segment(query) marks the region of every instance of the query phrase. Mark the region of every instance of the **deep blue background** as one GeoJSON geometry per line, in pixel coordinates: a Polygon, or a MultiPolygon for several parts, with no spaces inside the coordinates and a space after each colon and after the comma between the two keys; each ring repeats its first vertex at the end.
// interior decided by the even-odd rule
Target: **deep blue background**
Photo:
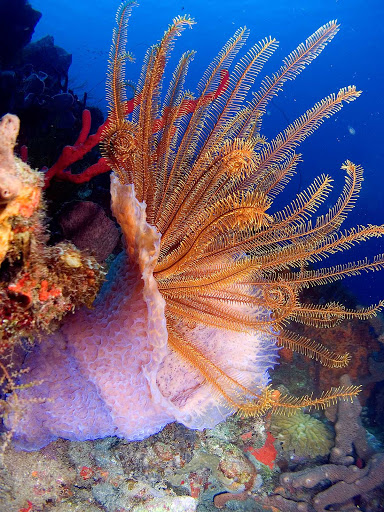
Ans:
{"type": "MultiPolygon", "coordinates": [[[[136,63],[127,65],[127,78],[137,80],[145,49],[158,40],[174,15],[189,13],[198,23],[178,39],[170,68],[185,49],[194,49],[198,52],[190,69],[187,86],[193,91],[206,66],[237,28],[245,25],[251,29],[249,45],[270,34],[280,40],[280,47],[264,70],[269,73],[278,69],[283,58],[321,25],[336,17],[341,24],[341,31],[315,62],[293,82],[286,85],[283,92],[270,104],[263,128],[265,135],[271,137],[322,98],[344,86],[353,84],[365,92],[357,101],[344,107],[340,113],[329,120],[302,146],[304,161],[301,165],[299,175],[289,188],[292,193],[308,185],[313,177],[323,172],[330,173],[335,179],[335,188],[338,193],[343,185],[343,173],[338,169],[346,158],[362,165],[365,170],[365,182],[360,199],[348,220],[348,224],[384,223],[383,131],[384,109],[383,80],[384,0],[280,0],[265,2],[248,1],[208,0],[165,1],[143,0],[138,8],[134,9],[128,33],[128,49],[136,55],[136,63]]],[[[83,90],[89,92],[89,104],[94,104],[105,110],[104,89],[106,66],[115,14],[119,1],[103,0],[31,0],[32,6],[42,12],[43,16],[36,29],[34,40],[51,33],[56,43],[73,54],[69,86],[82,95],[83,90]]],[[[384,297],[384,271],[380,273],[369,273],[357,278],[345,280],[347,285],[356,293],[362,303],[370,303],[384,297]]],[[[376,240],[349,252],[354,259],[384,251],[384,241],[376,240]]],[[[345,252],[342,256],[345,261],[350,256],[345,252]]]]}

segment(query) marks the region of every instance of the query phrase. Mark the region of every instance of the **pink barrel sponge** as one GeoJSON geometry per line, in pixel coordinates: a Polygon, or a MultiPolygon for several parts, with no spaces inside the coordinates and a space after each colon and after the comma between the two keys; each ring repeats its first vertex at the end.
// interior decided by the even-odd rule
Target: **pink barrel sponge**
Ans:
{"type": "MultiPolygon", "coordinates": [[[[21,420],[12,426],[12,415],[8,424],[15,429],[14,440],[17,447],[27,450],[39,449],[58,437],[73,440],[83,440],[115,435],[131,440],[139,440],[157,432],[167,424],[176,420],[192,428],[212,427],[233,411],[216,396],[199,372],[168,347],[166,322],[164,314],[165,302],[158,290],[153,274],[160,246],[160,233],[146,222],[145,204],[136,200],[133,185],[123,185],[113,176],[111,186],[113,211],[122,229],[127,250],[118,257],[93,308],[80,310],[55,334],[43,338],[26,360],[25,366],[29,368],[23,383],[39,380],[43,382],[20,392],[24,409],[21,420]],[[42,404],[30,400],[39,396],[48,399],[42,404]]],[[[204,342],[204,350],[224,371],[240,380],[247,388],[256,390],[268,383],[267,371],[275,362],[277,351],[273,336],[265,334],[249,335],[196,325],[190,332],[197,344],[204,342]],[[241,341],[242,351],[237,350],[241,341]]]]}

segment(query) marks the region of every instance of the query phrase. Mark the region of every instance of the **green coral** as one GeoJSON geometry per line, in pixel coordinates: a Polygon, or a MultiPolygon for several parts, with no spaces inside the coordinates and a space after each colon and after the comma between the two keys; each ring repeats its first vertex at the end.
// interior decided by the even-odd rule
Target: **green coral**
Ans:
{"type": "Polygon", "coordinates": [[[272,435],[278,440],[285,451],[294,451],[297,456],[315,457],[328,454],[334,443],[331,431],[319,420],[308,414],[298,411],[295,415],[287,416],[273,415],[272,419],[271,430],[272,435]]]}

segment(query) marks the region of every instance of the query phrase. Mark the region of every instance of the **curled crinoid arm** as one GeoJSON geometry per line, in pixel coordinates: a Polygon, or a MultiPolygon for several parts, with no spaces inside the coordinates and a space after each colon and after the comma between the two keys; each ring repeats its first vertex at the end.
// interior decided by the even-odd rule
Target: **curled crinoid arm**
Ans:
{"type": "Polygon", "coordinates": [[[342,321],[346,319],[355,319],[366,320],[375,316],[383,308],[384,302],[357,310],[348,309],[344,306],[335,302],[334,302],[323,305],[309,305],[311,304],[300,305],[292,310],[290,318],[307,325],[325,328],[332,327],[339,324],[342,321]]]}
{"type": "Polygon", "coordinates": [[[137,142],[136,141],[136,127],[128,121],[124,121],[115,126],[111,123],[108,123],[103,133],[103,139],[101,144],[104,156],[119,177],[120,181],[128,184],[133,182],[134,177],[132,171],[134,163],[134,156],[137,142]]]}
{"type": "Polygon", "coordinates": [[[338,354],[330,350],[320,343],[295,332],[287,330],[282,330],[279,334],[277,339],[278,341],[278,345],[281,346],[315,360],[328,367],[337,368],[348,366],[352,356],[348,353],[342,354],[338,354]]]}
{"type": "Polygon", "coordinates": [[[305,408],[325,409],[340,400],[348,400],[352,401],[361,391],[361,386],[352,386],[332,388],[316,398],[311,395],[306,395],[302,397],[297,397],[289,395],[283,395],[278,391],[273,389],[269,386],[260,391],[256,399],[251,399],[238,405],[238,414],[243,417],[259,416],[264,414],[269,411],[275,414],[282,414],[287,415],[294,414],[297,410],[305,408]]]}
{"type": "Polygon", "coordinates": [[[361,386],[356,386],[353,385],[345,387],[341,386],[341,387],[332,388],[324,392],[317,398],[310,395],[306,395],[302,397],[296,397],[289,395],[280,396],[272,405],[272,412],[276,414],[292,414],[299,409],[306,408],[325,409],[341,400],[352,401],[361,391],[361,386]]]}

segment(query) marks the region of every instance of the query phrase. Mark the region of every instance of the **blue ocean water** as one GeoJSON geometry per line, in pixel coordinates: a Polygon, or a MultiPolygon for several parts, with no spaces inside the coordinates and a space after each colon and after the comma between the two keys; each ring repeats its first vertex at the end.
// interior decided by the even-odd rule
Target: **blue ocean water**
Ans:
{"type": "MultiPolygon", "coordinates": [[[[345,225],[384,223],[383,131],[384,107],[382,58],[384,7],[383,0],[276,0],[272,2],[257,2],[250,0],[204,0],[164,1],[144,0],[133,13],[128,34],[128,49],[136,56],[136,63],[127,65],[127,78],[134,81],[138,77],[145,50],[160,38],[168,24],[175,15],[189,13],[198,23],[177,41],[170,68],[185,49],[196,49],[197,54],[190,70],[187,86],[193,91],[207,65],[237,28],[245,25],[251,29],[249,45],[271,34],[280,41],[280,46],[265,68],[267,74],[277,70],[283,58],[320,26],[332,19],[338,19],[341,25],[340,33],[318,58],[293,82],[287,84],[282,92],[269,106],[263,129],[265,136],[271,137],[324,97],[342,87],[354,84],[365,93],[357,101],[346,106],[328,121],[302,145],[303,159],[299,175],[292,183],[289,190],[294,193],[306,187],[317,174],[330,173],[335,180],[335,195],[329,198],[328,208],[342,188],[344,178],[340,166],[347,158],[363,166],[365,170],[365,183],[359,200],[345,225]]],[[[35,30],[34,41],[50,33],[58,44],[74,55],[70,73],[70,87],[80,95],[87,91],[90,105],[96,105],[106,111],[104,87],[107,61],[115,12],[119,4],[117,0],[80,1],[58,0],[32,0],[30,5],[44,13],[35,30]]],[[[362,303],[375,302],[384,297],[384,272],[363,274],[360,278],[347,279],[346,283],[362,303]]],[[[384,251],[384,241],[374,240],[332,260],[332,264],[372,255],[384,251]]]]}

